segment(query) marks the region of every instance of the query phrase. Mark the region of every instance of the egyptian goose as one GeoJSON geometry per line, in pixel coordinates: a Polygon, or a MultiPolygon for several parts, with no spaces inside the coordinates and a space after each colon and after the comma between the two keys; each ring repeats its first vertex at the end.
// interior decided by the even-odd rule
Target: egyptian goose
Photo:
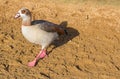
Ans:
{"type": "Polygon", "coordinates": [[[46,55],[47,48],[51,43],[59,37],[59,35],[65,34],[66,33],[65,30],[64,30],[58,25],[47,21],[41,20],[34,22],[36,21],[32,21],[31,14],[31,13],[28,9],[24,8],[23,8],[19,10],[15,16],[15,18],[17,18],[21,17],[22,19],[22,24],[21,29],[22,27],[22,33],[25,38],[32,43],[38,44],[42,46],[42,48],[38,55],[37,55],[33,61],[28,63],[28,66],[32,67],[36,65],[36,63],[39,59],[44,58],[47,54],[46,55]]]}

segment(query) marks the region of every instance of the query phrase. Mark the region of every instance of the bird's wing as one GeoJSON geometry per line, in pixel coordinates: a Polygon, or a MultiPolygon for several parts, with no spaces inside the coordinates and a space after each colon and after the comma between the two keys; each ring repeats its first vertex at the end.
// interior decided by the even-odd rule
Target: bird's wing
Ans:
{"type": "Polygon", "coordinates": [[[32,25],[37,24],[38,24],[40,28],[41,29],[48,32],[56,32],[60,35],[65,33],[65,31],[58,25],[51,22],[50,22],[43,20],[39,20],[32,22],[32,25]]]}

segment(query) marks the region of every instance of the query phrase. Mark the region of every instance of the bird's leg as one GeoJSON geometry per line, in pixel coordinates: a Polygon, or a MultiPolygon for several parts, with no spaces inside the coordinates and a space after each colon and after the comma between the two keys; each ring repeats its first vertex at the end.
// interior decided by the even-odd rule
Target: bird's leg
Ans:
{"type": "Polygon", "coordinates": [[[43,57],[47,56],[46,51],[46,49],[42,49],[44,50],[40,51],[40,55],[39,53],[38,58],[45,58],[43,57]]]}
{"type": "Polygon", "coordinates": [[[33,61],[28,63],[28,66],[32,67],[36,65],[36,63],[40,58],[44,58],[47,54],[46,55],[46,50],[44,49],[43,48],[33,61]]]}

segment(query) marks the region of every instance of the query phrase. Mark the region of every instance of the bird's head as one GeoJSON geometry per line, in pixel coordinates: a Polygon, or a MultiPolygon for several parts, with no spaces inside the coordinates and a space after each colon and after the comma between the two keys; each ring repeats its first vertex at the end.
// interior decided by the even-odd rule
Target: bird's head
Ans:
{"type": "Polygon", "coordinates": [[[19,10],[16,14],[14,18],[19,18],[19,17],[23,19],[24,20],[28,18],[29,17],[31,17],[31,13],[28,9],[24,8],[23,8],[19,10]]]}

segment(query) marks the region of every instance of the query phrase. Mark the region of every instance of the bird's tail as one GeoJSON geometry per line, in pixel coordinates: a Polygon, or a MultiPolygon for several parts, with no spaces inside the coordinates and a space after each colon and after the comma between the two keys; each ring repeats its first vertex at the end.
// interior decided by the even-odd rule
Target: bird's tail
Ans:
{"type": "Polygon", "coordinates": [[[68,34],[67,29],[64,30],[64,31],[67,36],[68,34]]]}
{"type": "Polygon", "coordinates": [[[62,28],[64,30],[64,34],[68,35],[67,28],[67,23],[68,25],[67,21],[64,21],[59,24],[60,28],[62,28]]]}

